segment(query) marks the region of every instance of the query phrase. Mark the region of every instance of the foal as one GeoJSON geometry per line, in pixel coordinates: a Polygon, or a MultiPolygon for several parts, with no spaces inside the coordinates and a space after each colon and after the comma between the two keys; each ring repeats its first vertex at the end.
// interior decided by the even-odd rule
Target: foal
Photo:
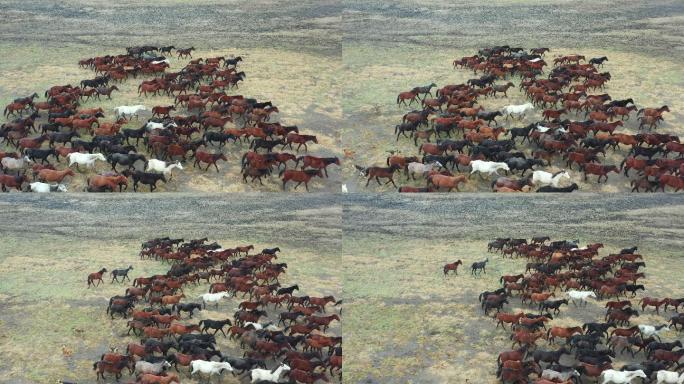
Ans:
{"type": "Polygon", "coordinates": [[[103,282],[102,278],[104,273],[107,272],[107,268],[102,268],[102,269],[97,272],[96,272],[89,274],[87,279],[88,289],[91,285],[95,286],[99,286],[100,282],[103,282]],[[97,279],[97,285],[94,284],[97,279]]]}

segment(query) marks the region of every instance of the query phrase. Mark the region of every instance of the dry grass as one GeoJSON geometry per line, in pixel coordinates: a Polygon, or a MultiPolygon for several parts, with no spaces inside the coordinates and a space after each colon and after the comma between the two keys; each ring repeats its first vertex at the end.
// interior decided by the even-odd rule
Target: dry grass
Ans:
{"type": "MultiPolygon", "coordinates": [[[[638,296],[677,297],[684,295],[684,283],[677,277],[683,272],[678,258],[684,229],[676,218],[683,212],[681,202],[671,197],[651,202],[647,199],[632,200],[625,197],[616,196],[601,202],[588,195],[557,200],[502,197],[484,199],[467,196],[434,199],[391,197],[379,199],[364,198],[354,199],[347,204],[343,248],[345,263],[345,354],[352,357],[345,362],[345,380],[355,383],[437,383],[474,381],[488,383],[497,382],[494,376],[496,355],[510,347],[509,332],[495,329],[495,324],[483,316],[477,302],[477,294],[500,286],[498,279],[502,274],[515,274],[524,270],[525,259],[503,260],[501,256],[486,253],[486,243],[492,238],[502,236],[528,237],[547,233],[555,239],[580,239],[583,244],[599,240],[605,244],[601,256],[618,250],[624,246],[638,245],[647,265],[645,284],[648,290],[638,296]],[[442,277],[442,265],[462,258],[464,266],[457,276],[442,277]],[[469,275],[470,263],[488,258],[487,274],[475,278],[469,275]]],[[[597,320],[604,313],[601,301],[590,303],[586,310],[580,311],[572,306],[564,307],[552,324],[566,326],[597,320]]],[[[671,312],[663,316],[643,315],[635,320],[640,324],[661,324],[671,312]]],[[[505,310],[511,312],[535,310],[514,300],[505,310]]],[[[667,332],[666,339],[679,337],[675,332],[667,332]]],[[[618,362],[627,361],[623,355],[618,362]]]]}
{"type": "MultiPolygon", "coordinates": [[[[219,50],[202,50],[195,53],[194,57],[212,57],[229,54],[242,55],[245,59],[240,68],[247,73],[247,79],[235,92],[262,100],[271,100],[283,112],[273,117],[285,124],[297,124],[303,133],[314,134],[318,137],[319,144],[310,145],[310,154],[320,156],[339,156],[337,124],[341,116],[341,109],[337,103],[338,91],[335,78],[339,65],[334,58],[319,54],[267,48],[244,50],[228,48],[219,50]]],[[[0,102],[3,106],[16,96],[46,89],[55,84],[77,84],[82,79],[94,77],[92,70],[79,69],[76,63],[77,59],[121,51],[97,52],[76,45],[52,50],[47,60],[41,47],[6,45],[0,49],[10,54],[0,67],[0,72],[8,74],[0,79],[0,90],[4,96],[0,102]],[[36,63],[27,67],[26,62],[36,63]]],[[[184,170],[175,174],[174,180],[166,184],[160,183],[159,191],[176,192],[210,192],[281,191],[282,186],[277,174],[264,180],[265,187],[255,183],[244,183],[240,171],[240,157],[249,150],[247,143],[221,146],[209,145],[208,150],[214,152],[221,151],[227,155],[228,162],[219,162],[220,172],[200,170],[192,166],[192,160],[184,164],[184,170]]],[[[173,98],[152,96],[144,97],[138,95],[137,87],[143,78],[131,79],[118,85],[122,92],[113,92],[112,100],[92,101],[82,104],[85,108],[102,107],[107,117],[102,121],[114,120],[112,110],[119,105],[143,104],[149,106],[173,104],[173,98]]],[[[330,179],[315,179],[310,188],[315,191],[338,191],[339,169],[334,166],[330,168],[330,179]]],[[[101,163],[93,170],[83,172],[67,182],[71,191],[82,191],[86,184],[86,179],[98,172],[109,170],[109,165],[101,163]]],[[[124,128],[138,128],[151,114],[145,114],[139,121],[133,120],[124,128]]],[[[188,61],[172,58],[172,71],[180,70],[188,61]]],[[[13,150],[4,146],[2,150],[13,150]]]]}
{"type": "MultiPolygon", "coordinates": [[[[175,219],[161,214],[163,203],[155,198],[100,199],[100,209],[91,198],[79,203],[70,198],[35,201],[13,200],[12,204],[2,203],[2,221],[7,223],[20,217],[26,228],[33,228],[31,236],[5,226],[0,262],[0,348],[7,356],[0,365],[0,381],[16,383],[53,383],[59,379],[81,382],[95,382],[91,364],[113,346],[123,351],[127,342],[138,342],[139,338],[126,336],[126,322],[117,317],[113,321],[105,314],[106,302],[110,296],[123,293],[128,284],[109,284],[107,273],[104,286],[86,289],[86,275],[103,267],[110,269],[132,265],[131,278],[166,272],[170,266],[154,261],[138,259],[140,243],[149,238],[166,235],[183,237],[187,239],[207,236],[225,246],[252,244],[258,249],[279,245],[284,251],[277,261],[288,263],[288,270],[281,284],[300,284],[301,294],[341,296],[341,280],[336,259],[341,210],[318,198],[275,199],[262,204],[257,196],[242,195],[242,204],[214,197],[186,197],[176,199],[175,219]],[[69,204],[83,204],[79,209],[62,211],[62,206],[69,204]],[[139,217],[127,214],[135,206],[139,217]],[[108,224],[92,232],[98,222],[108,224]],[[70,357],[63,354],[63,345],[70,351],[70,357]]],[[[215,319],[232,318],[241,298],[223,300],[220,306],[196,313],[195,320],[182,319],[183,324],[208,318],[215,319]]],[[[219,336],[219,349],[229,356],[241,356],[242,352],[237,343],[219,336]]],[[[198,302],[197,296],[208,291],[204,283],[196,287],[185,288],[186,302],[198,302]]],[[[340,324],[334,321],[329,332],[341,335],[340,324]]],[[[183,383],[198,383],[198,379],[192,380],[183,372],[183,383]]],[[[228,374],[222,383],[240,383],[228,374]]],[[[270,321],[276,320],[273,308],[269,308],[270,321]]]]}
{"type": "MultiPolygon", "coordinates": [[[[393,127],[400,123],[402,114],[421,106],[396,107],[396,95],[400,92],[434,82],[439,86],[461,83],[478,76],[467,70],[461,69],[454,70],[451,64],[453,59],[474,54],[476,49],[437,49],[404,44],[355,44],[345,46],[343,56],[345,67],[351,74],[344,83],[343,100],[345,118],[348,123],[342,133],[343,148],[353,148],[356,152],[354,163],[362,165],[383,165],[392,150],[406,156],[419,155],[412,139],[401,137],[397,142],[393,127]]],[[[610,58],[603,70],[611,72],[612,79],[604,91],[617,99],[633,97],[639,106],[684,105],[684,99],[679,91],[684,83],[684,77],[677,61],[669,58],[659,58],[655,61],[650,55],[620,50],[561,47],[552,47],[551,55],[579,52],[589,57],[606,55],[610,58]]],[[[566,183],[577,182],[581,191],[604,192],[625,192],[630,190],[630,179],[621,175],[611,174],[607,184],[597,184],[595,175],[586,183],[575,165],[575,171],[570,171],[572,179],[566,183]]],[[[367,191],[394,191],[393,185],[378,186],[374,181],[369,188],[364,188],[365,180],[355,170],[350,162],[344,167],[343,178],[352,190],[367,191]]],[[[522,104],[528,101],[517,88],[519,79],[513,79],[516,87],[508,92],[509,97],[487,98],[481,102],[487,110],[497,110],[508,104],[522,104]]],[[[680,124],[684,116],[675,106],[672,113],[665,116],[665,122],[657,131],[680,135],[684,134],[680,124]]],[[[542,118],[539,107],[533,115],[528,115],[524,121],[501,121],[502,126],[508,128],[525,126],[542,118]]],[[[490,182],[480,182],[476,178],[465,184],[463,190],[469,192],[480,192],[491,191],[490,182]]],[[[614,153],[610,152],[604,163],[619,165],[629,150],[623,147],[614,153]]],[[[638,133],[638,123],[633,115],[618,132],[638,133]]],[[[425,186],[425,180],[407,181],[403,175],[394,178],[398,185],[425,186]]],[[[554,172],[566,167],[560,159],[556,159],[548,170],[554,172]]],[[[583,121],[584,115],[570,114],[569,118],[583,121]]],[[[530,156],[531,152],[527,144],[519,147],[530,156]]]]}

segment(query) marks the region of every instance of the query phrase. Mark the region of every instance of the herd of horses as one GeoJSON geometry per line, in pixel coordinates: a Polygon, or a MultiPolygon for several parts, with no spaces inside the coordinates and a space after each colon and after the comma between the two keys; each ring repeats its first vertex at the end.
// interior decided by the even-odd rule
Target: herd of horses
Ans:
{"type": "MultiPolygon", "coordinates": [[[[124,293],[110,298],[106,311],[111,318],[121,318],[127,320],[128,334],[142,338],[140,342],[128,343],[123,354],[115,350],[104,354],[93,364],[98,380],[112,375],[117,381],[127,372],[136,375],[136,383],[153,384],[180,383],[183,376],[212,378],[229,373],[241,380],[262,384],[331,382],[332,377],[342,381],[342,337],[325,333],[334,321],[340,322],[341,310],[336,309],[342,304],[332,296],[318,297],[298,294],[299,285],[281,286],[280,282],[288,267],[287,263],[277,263],[279,248],[264,249],[259,254],[249,254],[255,249],[253,245],[225,248],[204,238],[187,241],[165,237],[143,242],[140,259],[152,259],[170,264],[168,273],[131,279],[127,276],[133,267],[112,270],[112,282],[130,282],[124,293]],[[209,306],[220,312],[228,311],[225,298],[236,300],[231,302],[236,309],[231,318],[228,314],[212,319],[192,320],[209,306]],[[220,336],[240,346],[243,356],[231,356],[217,347],[217,340],[220,336]],[[208,285],[208,293],[199,296],[200,301],[188,299],[190,288],[202,284],[208,285]]],[[[104,268],[87,276],[88,288],[98,286],[108,271],[104,268]]]]}
{"type": "MultiPolygon", "coordinates": [[[[639,281],[645,277],[645,263],[636,246],[600,258],[599,251],[604,245],[597,242],[580,247],[578,241],[552,241],[547,235],[530,239],[498,238],[488,244],[488,252],[500,253],[505,258],[524,258],[528,260],[525,271],[512,275],[503,275],[498,279],[501,285],[479,294],[480,308],[486,316],[491,315],[497,327],[510,332],[511,348],[498,354],[496,375],[503,383],[576,384],[591,382],[625,384],[637,377],[660,384],[680,384],[684,379],[684,349],[678,337],[668,341],[663,334],[667,331],[675,332],[684,330],[684,313],[679,313],[680,306],[684,305],[684,298],[658,298],[645,296],[636,301],[637,293],[646,289],[639,281]],[[569,326],[563,315],[575,308],[584,312],[589,305],[598,305],[605,309],[605,316],[597,320],[569,326]],[[638,316],[647,312],[652,316],[664,316],[667,311],[675,311],[655,324],[635,323],[638,316]],[[529,309],[506,312],[508,304],[529,309]],[[618,368],[616,359],[628,360],[618,368]]],[[[485,273],[486,261],[472,263],[471,274],[485,273]]],[[[456,272],[461,260],[443,266],[444,277],[451,271],[456,272]]]]}
{"type": "MultiPolygon", "coordinates": [[[[160,182],[165,183],[188,162],[206,172],[212,167],[219,173],[219,163],[228,161],[223,149],[227,143],[249,144],[249,151],[242,155],[240,164],[244,183],[253,182],[277,173],[284,189],[289,181],[307,186],[313,177],[326,178],[329,165],[341,163],[336,157],[299,156],[299,150],[307,151],[310,143],[318,143],[317,136],[300,133],[297,125],[284,125],[272,119],[280,110],[269,101],[263,102],[237,94],[228,94],[227,90],[236,89],[246,75],[237,69],[242,57],[218,57],[193,59],[179,71],[169,72],[170,62],[162,53],[170,53],[169,47],[142,46],[128,48],[126,54],[101,56],[80,60],[79,67],[95,71],[95,78],[82,80],[78,87],[70,84],[51,86],[44,94],[46,101],[40,101],[37,93],[13,100],[3,111],[10,121],[1,125],[0,137],[12,150],[0,151],[3,173],[0,177],[3,192],[10,188],[26,191],[46,192],[66,190],[65,179],[75,177],[71,165],[94,168],[99,161],[111,163],[111,171],[88,176],[85,189],[92,192],[123,191],[131,180],[136,191],[138,184],[148,185],[152,192],[160,182]],[[164,95],[175,99],[173,105],[159,105],[149,108],[144,105],[123,105],[114,109],[111,121],[103,121],[106,114],[104,108],[83,105],[104,95],[109,98],[123,81],[139,77],[145,77],[137,88],[140,96],[164,95]],[[146,110],[153,116],[137,128],[131,127],[146,110]],[[62,157],[69,160],[69,168],[57,169],[62,157]],[[186,114],[175,114],[184,107],[186,114]],[[273,152],[278,147],[284,152],[273,152]]],[[[191,55],[192,50],[178,49],[179,58],[191,55]]]]}
{"type": "Polygon", "coordinates": [[[671,109],[666,105],[658,108],[638,108],[632,98],[615,100],[607,93],[601,93],[611,79],[611,73],[598,70],[609,59],[602,57],[589,59],[575,54],[556,57],[547,76],[544,70],[547,64],[544,58],[549,48],[526,49],[500,46],[479,50],[476,55],[454,60],[453,67],[471,70],[482,75],[461,84],[451,84],[438,88],[435,83],[415,87],[398,95],[396,101],[399,106],[417,104],[422,108],[407,112],[394,130],[397,139],[411,139],[418,149],[417,155],[394,154],[387,158],[386,165],[367,167],[357,166],[362,176],[396,186],[394,177],[403,170],[406,179],[419,173],[426,181],[425,187],[401,186],[399,192],[431,192],[458,189],[459,184],[468,182],[474,173],[493,175],[489,186],[495,192],[515,192],[535,190],[539,192],[571,192],[580,188],[569,175],[575,165],[586,181],[595,177],[598,183],[607,182],[610,173],[631,177],[632,191],[684,190],[684,145],[676,135],[653,132],[671,109]],[[519,80],[518,88],[529,101],[523,105],[507,105],[501,110],[486,110],[482,100],[489,98],[506,97],[515,84],[508,80],[515,77],[519,80]],[[521,122],[536,109],[544,119],[519,127],[504,128],[496,118],[521,122]],[[637,134],[619,130],[631,116],[639,121],[637,134]],[[606,155],[612,153],[625,154],[619,164],[606,163],[606,155]],[[467,169],[476,160],[483,162],[478,169],[471,167],[470,175],[454,174],[453,170],[467,169]],[[568,181],[562,187],[554,177],[565,174],[568,181]],[[527,171],[538,172],[543,177],[536,181],[527,171]],[[555,164],[555,170],[541,169],[555,164]],[[520,172],[516,179],[507,174],[520,172]],[[499,171],[505,172],[507,176],[500,176],[499,171]],[[497,80],[507,81],[504,85],[497,80]]]}

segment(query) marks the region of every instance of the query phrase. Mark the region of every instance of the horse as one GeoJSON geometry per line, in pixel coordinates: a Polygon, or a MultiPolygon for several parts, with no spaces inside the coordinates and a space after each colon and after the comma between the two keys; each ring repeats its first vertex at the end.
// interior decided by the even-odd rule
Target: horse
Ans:
{"type": "Polygon", "coordinates": [[[454,272],[457,276],[457,270],[458,266],[463,264],[461,260],[457,260],[456,262],[445,264],[443,268],[443,272],[445,277],[446,277],[449,271],[454,271],[454,272]]]}
{"type": "Polygon", "coordinates": [[[295,163],[296,168],[302,160],[302,171],[307,167],[318,169],[322,169],[324,171],[325,177],[328,177],[327,166],[333,164],[340,165],[340,160],[336,157],[327,157],[323,158],[312,156],[307,155],[296,158],[295,163]]]}
{"type": "Polygon", "coordinates": [[[213,164],[217,172],[219,172],[217,165],[218,160],[222,160],[227,161],[227,159],[225,155],[221,153],[214,154],[202,151],[196,151],[195,154],[195,161],[193,165],[195,167],[199,166],[201,170],[201,163],[207,163],[207,167],[206,167],[205,171],[208,171],[209,167],[213,164]]]}
{"type": "Polygon", "coordinates": [[[634,378],[640,378],[647,379],[647,377],[643,370],[630,371],[626,371],[622,372],[611,369],[607,369],[600,374],[601,384],[606,384],[610,383],[617,384],[627,384],[631,383],[634,378]]]}
{"type": "Polygon", "coordinates": [[[427,182],[427,187],[430,187],[432,185],[438,189],[441,188],[447,188],[448,192],[455,188],[456,190],[460,192],[459,187],[458,187],[460,183],[464,183],[468,180],[465,175],[450,176],[439,174],[428,175],[427,182]]]}
{"type": "Polygon", "coordinates": [[[655,307],[657,315],[658,313],[659,315],[659,310],[660,306],[665,304],[666,302],[665,300],[661,300],[656,298],[646,297],[642,297],[644,298],[640,299],[639,304],[641,304],[642,310],[643,312],[647,306],[651,306],[655,307]]]}
{"type": "Polygon", "coordinates": [[[471,170],[469,178],[476,172],[480,173],[480,178],[482,178],[482,173],[488,173],[490,176],[495,174],[498,175],[498,170],[511,171],[507,163],[501,162],[496,162],[480,160],[472,160],[470,166],[471,164],[471,170]]]}
{"type": "Polygon", "coordinates": [[[378,184],[381,185],[379,178],[387,178],[388,180],[385,184],[392,183],[396,188],[396,184],[394,183],[393,176],[394,172],[402,168],[394,163],[388,167],[381,167],[375,166],[364,168],[355,164],[355,168],[360,172],[362,176],[369,177],[366,184],[366,188],[374,177],[378,184]]]}
{"type": "Polygon", "coordinates": [[[545,186],[538,189],[537,192],[564,193],[569,193],[575,190],[578,190],[579,188],[578,184],[574,183],[570,185],[570,186],[558,188],[551,186],[545,186]]]}
{"type": "Polygon", "coordinates": [[[60,192],[67,192],[67,187],[63,184],[50,184],[39,182],[34,182],[29,184],[31,192],[41,193],[60,192]]]}
{"type": "Polygon", "coordinates": [[[475,262],[471,264],[471,275],[477,275],[477,274],[482,272],[486,273],[486,265],[488,261],[488,257],[483,261],[479,262],[475,262]]]}
{"type": "Polygon", "coordinates": [[[138,119],[138,114],[142,111],[146,111],[147,107],[143,105],[134,105],[132,106],[121,106],[114,108],[114,112],[117,120],[120,118],[125,118],[129,120],[134,116],[138,119]]]}
{"type": "Polygon", "coordinates": [[[68,154],[67,158],[69,161],[69,167],[76,163],[77,170],[80,170],[79,167],[81,165],[92,168],[95,166],[95,162],[98,160],[102,161],[106,161],[105,156],[101,153],[92,154],[86,153],[73,152],[68,154]]]}
{"type": "Polygon", "coordinates": [[[97,272],[96,272],[89,274],[87,280],[88,287],[89,289],[92,284],[94,287],[99,286],[99,284],[104,281],[102,280],[103,274],[107,272],[107,268],[102,268],[102,269],[97,272]],[[97,285],[95,285],[95,281],[97,281],[97,285]]]}
{"type": "Polygon", "coordinates": [[[277,368],[273,370],[256,368],[251,370],[250,373],[251,383],[264,382],[280,382],[281,375],[285,374],[291,370],[291,369],[287,364],[281,363],[277,368]]]}
{"type": "Polygon", "coordinates": [[[566,170],[562,170],[558,172],[554,173],[550,173],[545,171],[538,170],[533,172],[532,178],[532,182],[536,185],[542,186],[551,185],[554,187],[558,188],[560,181],[564,178],[570,179],[570,175],[566,170]]]}
{"type": "Polygon", "coordinates": [[[215,306],[218,307],[218,303],[222,298],[230,296],[228,292],[222,291],[223,292],[213,293],[207,293],[200,296],[203,302],[203,308],[206,309],[206,306],[207,302],[211,303],[215,303],[215,306]]]}
{"type": "Polygon", "coordinates": [[[175,169],[183,170],[183,166],[181,164],[179,160],[174,163],[168,163],[164,161],[156,159],[151,159],[146,162],[146,172],[152,171],[164,174],[165,177],[169,177],[170,181],[172,177],[172,170],[175,169]]]}
{"type": "Polygon", "coordinates": [[[605,165],[590,163],[586,163],[582,165],[581,164],[581,168],[584,173],[584,180],[587,181],[588,174],[598,175],[598,183],[600,183],[602,177],[606,177],[606,183],[608,179],[608,173],[613,172],[620,174],[620,170],[616,166],[612,165],[605,165]]]}
{"type": "Polygon", "coordinates": [[[528,111],[534,111],[534,105],[528,102],[524,104],[518,105],[510,105],[503,107],[501,111],[503,116],[505,116],[506,120],[510,117],[513,118],[514,116],[520,119],[523,119],[528,111]]]}
{"type": "Polygon", "coordinates": [[[190,374],[191,376],[199,372],[210,376],[212,375],[216,375],[220,376],[224,371],[233,372],[232,366],[227,362],[220,362],[200,360],[193,360],[191,363],[191,367],[192,369],[190,374]]]}
{"type": "Polygon", "coordinates": [[[111,283],[115,282],[113,281],[119,282],[118,278],[122,276],[122,281],[120,282],[123,282],[128,279],[130,282],[130,278],[128,276],[128,272],[133,269],[133,267],[129,265],[129,267],[121,269],[116,269],[111,271],[112,280],[111,283]]]}
{"type": "Polygon", "coordinates": [[[315,176],[323,178],[323,175],[320,169],[308,169],[306,170],[286,170],[280,171],[279,176],[282,180],[282,187],[284,191],[288,181],[293,181],[297,182],[295,189],[304,182],[307,193],[309,191],[308,186],[309,181],[315,176]]]}
{"type": "Polygon", "coordinates": [[[224,336],[227,336],[222,328],[227,325],[232,326],[232,322],[228,319],[222,320],[216,320],[204,319],[198,323],[201,328],[202,334],[210,329],[214,330],[214,336],[220,331],[224,336]]]}
{"type": "Polygon", "coordinates": [[[168,182],[164,174],[150,173],[139,171],[131,171],[124,171],[124,175],[128,175],[132,178],[133,182],[134,191],[137,192],[137,188],[139,183],[149,185],[150,187],[150,192],[155,192],[153,191],[157,188],[156,184],[159,180],[165,183],[168,182]]]}
{"type": "Polygon", "coordinates": [[[595,299],[597,298],[596,294],[592,291],[583,291],[571,290],[567,292],[567,293],[570,298],[575,306],[577,306],[575,300],[579,300],[580,302],[580,307],[584,302],[584,305],[587,305],[587,298],[592,297],[595,299]]]}

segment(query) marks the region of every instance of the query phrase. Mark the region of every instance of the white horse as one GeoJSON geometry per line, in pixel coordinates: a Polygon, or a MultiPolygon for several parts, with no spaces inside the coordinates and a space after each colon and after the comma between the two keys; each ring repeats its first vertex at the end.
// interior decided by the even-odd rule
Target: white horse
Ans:
{"type": "Polygon", "coordinates": [[[178,161],[174,163],[168,164],[164,161],[156,159],[150,159],[147,164],[146,172],[152,171],[165,174],[164,175],[170,179],[172,178],[172,170],[175,169],[183,170],[182,164],[178,161]]]}
{"type": "Polygon", "coordinates": [[[575,306],[577,305],[575,301],[575,300],[579,300],[581,305],[582,303],[587,304],[587,299],[592,296],[595,300],[597,298],[596,294],[592,291],[583,291],[571,290],[567,292],[567,293],[570,298],[575,306]]]}
{"type": "Polygon", "coordinates": [[[29,184],[32,192],[42,193],[57,192],[67,192],[67,187],[63,184],[50,184],[39,182],[34,182],[29,184]]]}
{"type": "Polygon", "coordinates": [[[438,161],[434,161],[436,162],[429,164],[425,164],[418,162],[412,162],[407,165],[408,171],[411,176],[415,179],[415,174],[419,174],[423,176],[430,171],[435,167],[439,167],[440,168],[444,166],[438,161]]]}
{"type": "Polygon", "coordinates": [[[647,378],[643,370],[629,371],[620,371],[609,369],[602,372],[600,376],[602,380],[602,384],[614,383],[615,384],[626,384],[631,382],[634,378],[638,377],[643,378],[647,378]]]}
{"type": "Polygon", "coordinates": [[[199,296],[202,298],[204,308],[206,308],[206,304],[209,303],[215,303],[216,307],[218,307],[218,303],[222,298],[227,297],[229,296],[228,292],[224,291],[216,293],[207,293],[199,296]]]}
{"type": "Polygon", "coordinates": [[[251,383],[254,383],[258,381],[265,381],[280,382],[280,375],[291,370],[291,368],[287,365],[282,363],[277,369],[273,371],[266,369],[253,369],[250,371],[251,383]]]}
{"type": "Polygon", "coordinates": [[[542,371],[541,378],[552,380],[558,380],[561,382],[565,382],[574,377],[580,378],[580,373],[576,370],[560,372],[549,369],[545,369],[542,371]]]}
{"type": "Polygon", "coordinates": [[[526,113],[530,111],[534,110],[534,105],[528,102],[524,104],[518,105],[510,105],[503,107],[501,112],[507,120],[510,116],[512,118],[516,117],[520,119],[524,118],[526,113]]]}
{"type": "Polygon", "coordinates": [[[210,376],[213,375],[218,375],[220,376],[223,372],[225,370],[229,372],[233,372],[232,366],[227,362],[222,362],[199,360],[192,360],[191,363],[191,369],[192,367],[191,376],[199,372],[210,376]]]}
{"type": "Polygon", "coordinates": [[[7,170],[19,170],[27,168],[33,161],[28,158],[26,155],[18,159],[7,157],[2,158],[1,163],[3,167],[7,170]]]}
{"type": "Polygon", "coordinates": [[[157,363],[151,363],[144,361],[137,361],[135,365],[135,373],[137,374],[141,373],[154,374],[156,375],[162,372],[166,368],[170,368],[172,365],[165,360],[163,360],[157,363]]]}
{"type": "Polygon", "coordinates": [[[105,156],[101,153],[92,154],[86,153],[73,152],[67,155],[69,162],[70,168],[75,162],[77,165],[77,170],[79,165],[83,165],[87,167],[94,167],[96,160],[106,161],[105,156]]]}
{"type": "Polygon", "coordinates": [[[657,384],[684,384],[684,372],[680,375],[676,372],[669,371],[665,370],[659,370],[656,376],[657,380],[657,384]]]}
{"type": "Polygon", "coordinates": [[[148,108],[143,105],[135,105],[131,106],[120,106],[113,109],[117,119],[123,117],[128,119],[127,116],[134,117],[138,118],[138,113],[141,111],[146,111],[148,108]]]}
{"type": "MultiPolygon", "coordinates": [[[[553,128],[548,127],[540,125],[537,125],[536,128],[537,131],[541,133],[545,133],[553,129],[553,128]]],[[[567,130],[565,128],[561,127],[556,129],[557,132],[566,133],[567,133],[567,130]]]]}
{"type": "Polygon", "coordinates": [[[480,173],[480,178],[482,173],[488,173],[490,176],[494,174],[499,175],[498,170],[502,170],[509,171],[510,169],[507,163],[501,162],[495,162],[479,160],[473,160],[471,163],[471,167],[472,169],[470,175],[472,176],[473,173],[478,172],[480,173]]]}
{"type": "Polygon", "coordinates": [[[552,173],[540,170],[538,170],[533,172],[532,181],[535,185],[540,186],[552,185],[554,187],[558,188],[560,183],[561,179],[565,178],[570,179],[570,175],[566,170],[562,170],[558,172],[552,174],[552,173]]]}
{"type": "Polygon", "coordinates": [[[165,59],[161,60],[151,61],[151,64],[155,65],[163,63],[170,65],[170,61],[168,59],[165,59]]]}
{"type": "Polygon", "coordinates": [[[654,336],[658,338],[660,341],[660,333],[669,329],[666,325],[662,325],[656,326],[639,324],[638,327],[644,339],[654,336]]]}
{"type": "Polygon", "coordinates": [[[170,122],[166,123],[149,121],[146,125],[146,129],[147,131],[160,130],[168,129],[170,127],[174,127],[175,129],[178,125],[174,122],[170,122]]]}
{"type": "Polygon", "coordinates": [[[245,322],[243,326],[243,328],[247,328],[247,327],[251,326],[256,330],[260,330],[265,329],[269,331],[276,332],[280,331],[281,329],[271,323],[264,325],[260,323],[250,322],[245,322]]]}

